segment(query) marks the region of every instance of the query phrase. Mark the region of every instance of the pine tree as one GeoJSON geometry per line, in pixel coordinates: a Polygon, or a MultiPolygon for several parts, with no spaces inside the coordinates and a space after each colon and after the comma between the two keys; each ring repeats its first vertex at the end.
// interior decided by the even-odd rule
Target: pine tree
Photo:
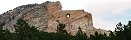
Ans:
{"type": "Polygon", "coordinates": [[[87,35],[85,34],[87,33],[83,33],[80,27],[77,29],[79,29],[75,36],[75,39],[78,40],[89,40],[87,35]]]}
{"type": "Polygon", "coordinates": [[[16,30],[16,32],[15,32],[17,36],[18,40],[32,40],[33,39],[38,40],[38,36],[36,36],[40,33],[39,32],[35,27],[30,27],[26,21],[22,19],[18,19],[16,25],[14,25],[14,26],[16,30]]]}
{"type": "Polygon", "coordinates": [[[122,40],[131,40],[131,29],[130,31],[131,25],[131,21],[129,21],[127,25],[124,25],[120,23],[118,23],[116,27],[115,32],[117,39],[122,40]]]}
{"type": "Polygon", "coordinates": [[[2,26],[0,24],[0,40],[4,40],[3,36],[4,38],[4,31],[2,26]]]}
{"type": "Polygon", "coordinates": [[[70,33],[69,35],[65,29],[64,31],[65,25],[66,24],[59,23],[57,27],[57,31],[56,35],[57,33],[56,38],[58,37],[58,40],[71,40],[71,38],[70,33]]]}

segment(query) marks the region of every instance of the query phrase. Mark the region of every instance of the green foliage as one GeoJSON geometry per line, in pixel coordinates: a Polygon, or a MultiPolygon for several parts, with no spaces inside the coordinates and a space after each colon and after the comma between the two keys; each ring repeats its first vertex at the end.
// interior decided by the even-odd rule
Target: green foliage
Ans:
{"type": "Polygon", "coordinates": [[[67,32],[68,31],[64,30],[65,26],[65,24],[59,23],[57,27],[57,33],[63,33],[67,34],[67,32]]]}
{"type": "Polygon", "coordinates": [[[20,40],[27,40],[38,39],[37,35],[40,34],[37,32],[39,32],[35,27],[31,27],[27,24],[29,23],[25,23],[27,22],[22,19],[18,19],[17,24],[16,22],[16,26],[15,24],[14,26],[16,30],[16,32],[15,32],[17,36],[17,39],[20,40]]]}
{"type": "Polygon", "coordinates": [[[95,32],[95,34],[94,35],[90,35],[90,37],[87,36],[85,32],[84,34],[79,26],[78,30],[79,29],[77,33],[75,33],[77,34],[73,36],[73,35],[68,34],[66,30],[64,29],[66,25],[61,23],[59,23],[58,27],[57,25],[57,30],[56,31],[58,32],[54,33],[52,32],[50,33],[37,30],[38,29],[32,26],[29,26],[27,22],[26,21],[22,19],[18,19],[16,25],[14,25],[15,29],[15,32],[13,33],[12,34],[9,30],[5,29],[3,31],[3,28],[1,24],[0,27],[0,40],[131,40],[131,21],[129,21],[127,25],[125,25],[121,24],[121,22],[116,25],[115,32],[110,31],[110,33],[108,37],[104,32],[104,34],[98,33],[100,32],[95,32]]]}
{"type": "Polygon", "coordinates": [[[131,21],[129,21],[127,25],[120,24],[122,23],[117,24],[115,32],[117,39],[122,40],[131,40],[131,21]]]}
{"type": "Polygon", "coordinates": [[[75,36],[75,40],[89,40],[87,35],[85,34],[87,33],[83,33],[80,27],[77,29],[79,29],[75,36]]]}
{"type": "Polygon", "coordinates": [[[9,30],[5,29],[4,30],[1,24],[0,26],[0,40],[12,40],[12,35],[9,30]]]}
{"type": "Polygon", "coordinates": [[[97,30],[94,35],[90,35],[90,40],[108,40],[108,36],[105,34],[98,33],[97,30]]]}

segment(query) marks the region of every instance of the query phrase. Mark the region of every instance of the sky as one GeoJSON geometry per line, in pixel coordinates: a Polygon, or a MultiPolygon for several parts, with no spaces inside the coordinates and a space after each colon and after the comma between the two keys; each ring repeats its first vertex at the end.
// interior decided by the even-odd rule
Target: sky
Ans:
{"type": "Polygon", "coordinates": [[[124,23],[122,24],[127,24],[128,21],[131,20],[131,0],[0,0],[0,14],[1,14],[7,11],[15,8],[22,5],[30,4],[39,3],[39,4],[44,2],[47,1],[53,1],[51,2],[56,1],[60,1],[61,3],[63,8],[61,9],[66,10],[76,10],[83,9],[87,12],[91,13],[93,18],[93,24],[95,28],[105,29],[108,30],[112,30],[112,32],[115,28],[117,23],[118,24],[120,22],[124,23]]]}

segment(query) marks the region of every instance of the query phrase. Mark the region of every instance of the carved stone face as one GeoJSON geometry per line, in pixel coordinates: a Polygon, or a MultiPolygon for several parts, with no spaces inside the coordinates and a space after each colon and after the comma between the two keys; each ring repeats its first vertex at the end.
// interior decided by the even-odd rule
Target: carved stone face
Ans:
{"type": "Polygon", "coordinates": [[[56,28],[57,30],[57,25],[60,23],[62,23],[66,25],[65,30],[67,30],[68,33],[75,34],[80,26],[82,29],[82,31],[86,32],[87,30],[88,29],[92,29],[93,26],[92,23],[91,19],[92,21],[90,14],[86,12],[84,12],[81,10],[58,10],[60,11],[56,11],[52,13],[51,12],[52,17],[50,17],[47,25],[49,25],[46,31],[49,32],[51,32],[55,30],[56,28]],[[89,28],[89,27],[90,27],[91,28],[89,28]]]}

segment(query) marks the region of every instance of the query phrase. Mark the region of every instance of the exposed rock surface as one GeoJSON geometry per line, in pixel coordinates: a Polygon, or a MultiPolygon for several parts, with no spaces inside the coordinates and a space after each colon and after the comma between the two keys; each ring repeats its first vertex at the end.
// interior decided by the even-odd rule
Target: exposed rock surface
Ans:
{"type": "Polygon", "coordinates": [[[75,34],[78,30],[78,27],[80,27],[84,33],[88,34],[86,35],[93,34],[94,34],[95,31],[97,31],[101,33],[108,33],[107,31],[99,29],[96,29],[93,27],[92,16],[90,13],[86,12],[83,10],[62,10],[62,7],[60,2],[59,1],[57,2],[51,2],[47,1],[47,2],[39,4],[31,4],[20,6],[16,8],[15,8],[12,10],[7,11],[7,12],[0,15],[0,25],[3,25],[4,28],[8,29],[12,32],[16,30],[13,28],[13,25],[15,25],[17,20],[17,19],[22,18],[27,21],[30,26],[34,26],[38,28],[38,30],[40,30],[48,32],[56,32],[57,28],[56,30],[58,24],[61,23],[66,24],[66,26],[65,30],[67,30],[67,32],[71,34],[75,34]]]}

